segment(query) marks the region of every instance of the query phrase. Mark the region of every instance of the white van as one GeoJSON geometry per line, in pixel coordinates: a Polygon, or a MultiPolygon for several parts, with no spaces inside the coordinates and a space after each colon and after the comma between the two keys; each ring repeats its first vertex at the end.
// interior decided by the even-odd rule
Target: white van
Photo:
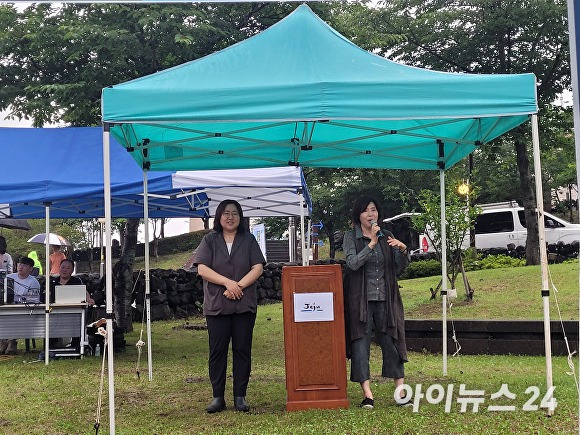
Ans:
{"type": "MultiPolygon", "coordinates": [[[[477,249],[506,248],[509,243],[518,246],[525,246],[527,237],[526,221],[523,208],[515,201],[510,201],[478,205],[482,210],[475,223],[475,245],[477,249]]],[[[575,241],[580,241],[580,224],[570,223],[549,213],[544,212],[545,235],[548,244],[555,244],[559,242],[569,244],[575,241]]],[[[425,234],[420,234],[419,239],[419,246],[420,252],[435,252],[425,234]]],[[[463,242],[463,248],[469,247],[469,234],[463,242]]]]}
{"type": "MultiPolygon", "coordinates": [[[[525,246],[527,237],[526,221],[523,208],[514,201],[486,204],[480,205],[482,212],[476,219],[475,230],[476,248],[481,249],[500,247],[504,248],[512,242],[515,246],[525,246]]],[[[544,211],[545,236],[547,244],[555,244],[559,242],[569,244],[575,241],[580,241],[580,224],[573,224],[544,211]]]]}

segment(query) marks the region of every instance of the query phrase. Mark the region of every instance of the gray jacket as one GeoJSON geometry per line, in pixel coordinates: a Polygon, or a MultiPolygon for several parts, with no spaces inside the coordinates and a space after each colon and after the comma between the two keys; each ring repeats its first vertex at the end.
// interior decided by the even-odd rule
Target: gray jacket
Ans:
{"type": "MultiPolygon", "coordinates": [[[[235,236],[230,255],[222,234],[218,232],[211,232],[205,235],[197,249],[194,260],[194,265],[203,264],[220,274],[230,279],[238,281],[246,275],[254,265],[266,263],[255,237],[250,233],[239,233],[235,236]]],[[[212,315],[251,312],[255,313],[257,308],[257,282],[245,288],[243,297],[238,300],[231,300],[222,295],[226,287],[203,280],[204,290],[204,298],[203,309],[204,315],[212,315]]]]}
{"type": "MultiPolygon", "coordinates": [[[[347,264],[344,282],[344,293],[347,330],[347,349],[349,340],[353,341],[365,335],[366,331],[368,301],[366,291],[364,265],[360,266],[355,270],[348,266],[354,264],[352,256],[355,256],[366,248],[368,250],[368,241],[363,238],[361,228],[358,226],[344,234],[343,249],[346,256],[347,264]]],[[[403,361],[407,362],[407,354],[405,338],[405,331],[404,310],[397,280],[397,276],[407,265],[409,260],[407,255],[403,254],[396,248],[390,247],[386,242],[386,237],[394,237],[390,232],[383,230],[385,237],[380,238],[379,241],[385,260],[386,312],[385,321],[380,327],[382,332],[389,334],[394,340],[400,357],[403,361]]]]}

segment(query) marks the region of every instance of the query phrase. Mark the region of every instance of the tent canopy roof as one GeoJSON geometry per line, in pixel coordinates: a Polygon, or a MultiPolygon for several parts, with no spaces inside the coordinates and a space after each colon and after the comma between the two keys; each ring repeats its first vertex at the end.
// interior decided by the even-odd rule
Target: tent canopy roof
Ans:
{"type": "Polygon", "coordinates": [[[538,112],[534,74],[506,75],[472,75],[440,72],[405,66],[362,50],[327,25],[305,5],[300,5],[293,13],[260,34],[206,57],[138,79],[103,89],[102,98],[103,122],[113,124],[110,131],[125,146],[131,148],[134,159],[154,170],[220,169],[298,165],[316,167],[351,167],[417,169],[437,169],[451,166],[476,148],[525,121],[529,115],[538,112]]]}
{"type": "MultiPolygon", "coordinates": [[[[0,128],[0,145],[2,157],[7,164],[3,165],[3,176],[0,182],[0,214],[12,217],[45,218],[45,204],[50,203],[52,218],[96,218],[104,216],[103,144],[102,128],[98,127],[74,127],[70,128],[0,128]]],[[[278,179],[277,185],[261,184],[268,187],[262,201],[256,192],[240,191],[240,186],[259,185],[260,180],[270,183],[270,179],[265,180],[253,171],[229,171],[225,174],[210,174],[200,170],[190,176],[188,186],[174,186],[173,172],[148,172],[149,214],[151,218],[170,217],[202,217],[211,215],[221,197],[214,195],[210,198],[205,187],[210,186],[224,195],[239,200],[246,216],[283,216],[300,215],[300,209],[298,191],[303,192],[308,206],[304,211],[307,216],[311,205],[301,168],[284,168],[269,168],[270,176],[278,179]]],[[[143,217],[143,172],[123,147],[114,141],[111,145],[111,188],[113,217],[143,217]]]]}

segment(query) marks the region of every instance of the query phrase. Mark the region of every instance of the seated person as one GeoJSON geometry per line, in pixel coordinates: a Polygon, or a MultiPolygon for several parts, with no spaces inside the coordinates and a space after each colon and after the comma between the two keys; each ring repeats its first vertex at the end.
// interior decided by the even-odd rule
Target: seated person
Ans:
{"type": "MultiPolygon", "coordinates": [[[[34,260],[27,257],[22,257],[18,263],[17,268],[17,273],[8,274],[7,278],[12,279],[14,283],[14,303],[38,304],[40,301],[40,285],[36,278],[30,275],[34,266],[34,260]]],[[[0,354],[13,355],[17,353],[17,339],[8,339],[6,340],[0,340],[0,354]]]]}
{"type": "MultiPolygon", "coordinates": [[[[72,276],[75,266],[74,260],[64,258],[61,262],[59,269],[59,275],[50,277],[50,290],[51,294],[50,298],[52,304],[54,301],[55,287],[65,285],[83,285],[82,280],[76,276],[72,276]]],[[[90,305],[94,305],[95,301],[91,297],[90,293],[87,290],[86,297],[86,302],[90,305]]]]}
{"type": "MultiPolygon", "coordinates": [[[[73,260],[69,259],[63,259],[60,264],[59,271],[59,275],[50,277],[50,297],[51,303],[54,303],[55,297],[55,290],[56,286],[69,285],[83,285],[82,280],[76,276],[71,276],[75,268],[75,264],[73,260]]],[[[71,347],[78,349],[80,349],[80,337],[72,337],[71,343],[71,347]]],[[[91,297],[90,293],[87,290],[86,295],[86,303],[94,306],[95,302],[91,297]]],[[[50,342],[51,348],[57,345],[57,340],[51,337],[50,342]]]]}

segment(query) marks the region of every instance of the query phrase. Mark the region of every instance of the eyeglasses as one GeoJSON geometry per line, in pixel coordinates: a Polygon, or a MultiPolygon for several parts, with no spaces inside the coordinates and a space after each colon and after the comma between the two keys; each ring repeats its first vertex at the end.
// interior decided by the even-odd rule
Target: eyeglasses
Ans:
{"type": "Polygon", "coordinates": [[[231,217],[234,218],[239,218],[239,213],[237,212],[225,212],[221,215],[227,218],[231,217]]]}

